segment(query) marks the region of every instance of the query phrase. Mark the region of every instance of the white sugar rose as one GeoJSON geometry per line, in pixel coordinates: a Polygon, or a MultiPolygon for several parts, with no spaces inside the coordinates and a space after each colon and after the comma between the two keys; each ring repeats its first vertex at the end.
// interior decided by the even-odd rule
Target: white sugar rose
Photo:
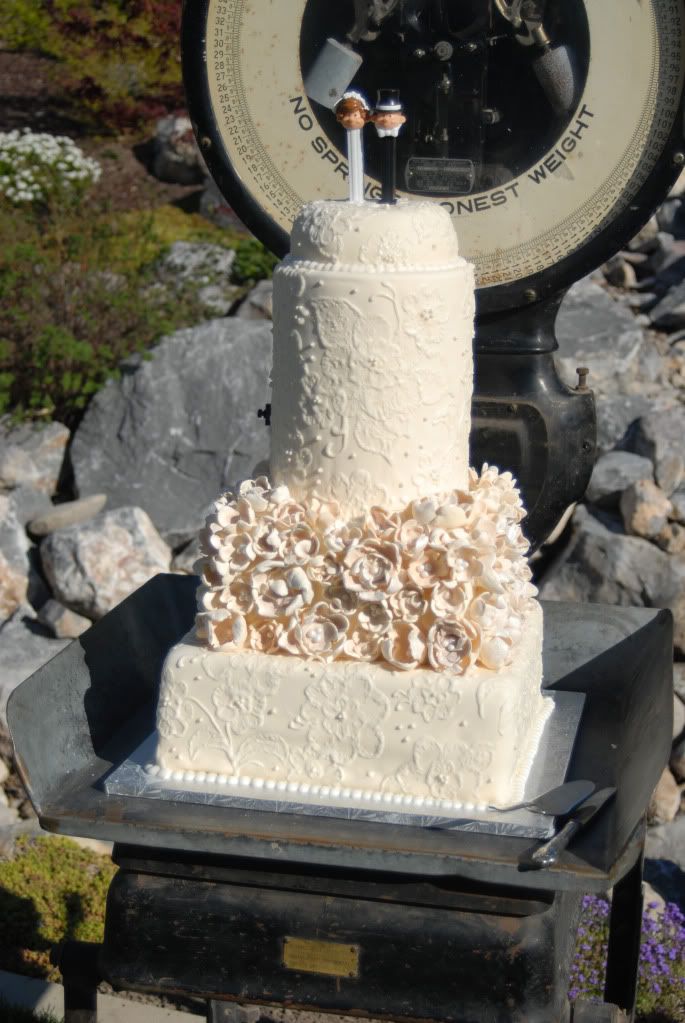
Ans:
{"type": "Polygon", "coordinates": [[[289,652],[312,660],[326,662],[333,660],[342,650],[349,624],[348,618],[340,612],[336,612],[323,602],[319,602],[299,618],[292,618],[287,629],[280,638],[279,643],[281,647],[289,652]]]}
{"type": "Polygon", "coordinates": [[[244,617],[238,613],[226,610],[215,610],[198,613],[196,617],[196,634],[198,638],[206,642],[212,650],[237,650],[243,647],[247,638],[247,627],[244,617]]]}
{"type": "Polygon", "coordinates": [[[449,568],[445,556],[445,551],[429,548],[424,551],[407,566],[407,575],[416,586],[424,590],[434,588],[440,581],[449,578],[449,568]]]}
{"type": "Polygon", "coordinates": [[[478,662],[487,668],[497,671],[511,662],[514,643],[513,637],[504,635],[495,635],[493,636],[484,636],[482,640],[478,655],[478,662]]]}
{"type": "Polygon", "coordinates": [[[426,642],[417,626],[406,622],[394,622],[388,632],[381,641],[381,652],[384,659],[394,667],[403,670],[412,670],[418,667],[423,661],[426,655],[426,642]]]}
{"type": "Polygon", "coordinates": [[[347,523],[342,523],[336,520],[324,531],[323,541],[325,548],[332,554],[341,554],[351,548],[356,546],[361,540],[363,535],[361,528],[347,523]]]}
{"type": "Polygon", "coordinates": [[[415,519],[409,519],[400,526],[398,539],[404,553],[409,559],[413,559],[421,554],[428,544],[429,540],[425,527],[415,519]]]}
{"type": "Polygon", "coordinates": [[[259,477],[254,480],[246,480],[241,483],[238,489],[239,495],[242,498],[248,503],[255,513],[260,514],[267,510],[268,506],[268,499],[271,489],[270,481],[265,477],[259,477]]]}
{"type": "Polygon", "coordinates": [[[485,592],[474,598],[468,609],[468,618],[484,632],[499,632],[505,627],[510,613],[509,605],[503,595],[489,592],[485,592]]]}
{"type": "Polygon", "coordinates": [[[358,594],[347,590],[340,577],[339,581],[334,582],[327,592],[327,597],[332,608],[349,616],[355,613],[360,602],[358,594]]]}
{"type": "Polygon", "coordinates": [[[420,589],[414,586],[406,585],[400,591],[389,598],[388,605],[394,617],[405,622],[413,623],[419,620],[426,612],[428,605],[420,589]]]}
{"type": "Polygon", "coordinates": [[[284,531],[277,521],[270,517],[265,516],[258,521],[251,531],[252,545],[256,558],[262,560],[283,561],[284,531]]]}
{"type": "Polygon", "coordinates": [[[341,578],[342,571],[342,567],[335,557],[329,554],[319,554],[309,560],[304,567],[312,583],[327,588],[331,587],[335,582],[341,578]]]}
{"type": "Polygon", "coordinates": [[[376,538],[391,541],[397,541],[402,522],[398,513],[388,514],[382,507],[374,506],[369,510],[367,522],[367,528],[376,538]]]}
{"type": "Polygon", "coordinates": [[[301,523],[284,531],[281,551],[284,562],[290,565],[307,565],[319,552],[319,540],[312,528],[307,523],[301,523]]]}
{"type": "Polygon", "coordinates": [[[284,630],[283,624],[273,619],[268,620],[260,623],[250,624],[248,632],[248,644],[251,649],[257,652],[265,654],[277,653],[279,649],[279,642],[284,630]]]}
{"type": "Polygon", "coordinates": [[[401,552],[399,546],[390,542],[375,540],[364,540],[346,552],[343,561],[343,584],[350,591],[359,595],[359,599],[366,601],[380,601],[401,589],[401,584],[398,573],[401,562],[401,552]]]}
{"type": "Polygon", "coordinates": [[[384,632],[387,632],[392,622],[392,616],[386,604],[382,603],[376,604],[362,604],[357,612],[357,620],[362,628],[378,636],[382,636],[384,632]]]}
{"type": "Polygon", "coordinates": [[[438,619],[445,618],[459,618],[464,615],[472,597],[472,588],[467,584],[446,585],[440,582],[432,591],[430,599],[430,606],[433,613],[438,619]]]}
{"type": "Polygon", "coordinates": [[[381,636],[369,632],[358,624],[355,619],[351,624],[344,644],[343,651],[346,656],[353,660],[371,662],[377,660],[380,655],[380,648],[381,636]]]}
{"type": "Polygon", "coordinates": [[[239,533],[224,538],[221,546],[216,553],[215,560],[215,566],[218,572],[222,573],[224,577],[239,573],[249,568],[258,556],[251,537],[248,533],[239,533]]]}
{"type": "Polygon", "coordinates": [[[278,617],[288,617],[311,603],[313,596],[313,588],[304,570],[300,567],[289,568],[264,562],[256,568],[251,583],[252,593],[257,613],[267,618],[278,617]]]}
{"type": "Polygon", "coordinates": [[[465,621],[440,620],[430,628],[428,635],[428,658],[431,665],[436,671],[444,671],[454,675],[462,675],[474,661],[479,644],[479,634],[476,627],[465,621]]]}

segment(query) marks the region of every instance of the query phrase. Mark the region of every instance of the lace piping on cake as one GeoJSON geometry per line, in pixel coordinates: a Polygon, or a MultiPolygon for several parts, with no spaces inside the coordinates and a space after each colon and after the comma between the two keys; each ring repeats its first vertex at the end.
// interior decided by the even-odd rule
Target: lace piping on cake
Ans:
{"type": "Polygon", "coordinates": [[[519,524],[525,514],[511,474],[486,466],[480,476],[471,469],[469,491],[455,491],[414,501],[401,512],[390,514],[377,506],[353,521],[342,520],[338,503],[311,498],[296,502],[285,485],[273,488],[265,477],[242,483],[237,494],[227,493],[215,503],[202,538],[204,557],[197,565],[203,581],[198,594],[197,637],[213,650],[251,649],[264,653],[286,653],[316,661],[384,661],[395,669],[412,670],[424,664],[455,678],[474,664],[497,671],[511,661],[535,592],[525,555],[529,547],[519,524]]]}
{"type": "Polygon", "coordinates": [[[458,270],[468,270],[469,265],[463,258],[459,257],[454,261],[436,264],[400,263],[402,262],[368,264],[364,263],[335,263],[310,260],[291,256],[286,256],[279,265],[279,272],[289,275],[304,271],[321,272],[332,272],[336,274],[341,272],[360,273],[367,275],[377,275],[391,273],[453,273],[458,270]]]}

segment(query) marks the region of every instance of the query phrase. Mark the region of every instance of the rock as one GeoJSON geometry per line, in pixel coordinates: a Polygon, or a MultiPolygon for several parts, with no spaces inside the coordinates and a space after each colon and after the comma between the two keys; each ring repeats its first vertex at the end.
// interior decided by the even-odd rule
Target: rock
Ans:
{"type": "Polygon", "coordinates": [[[28,555],[29,543],[24,530],[14,512],[11,497],[6,494],[0,494],[0,624],[12,616],[20,605],[26,600],[28,591],[30,566],[28,555]]]}
{"type": "Polygon", "coordinates": [[[685,703],[685,663],[681,662],[675,662],[673,666],[673,674],[674,680],[673,682],[675,694],[685,703]]]}
{"type": "Polygon", "coordinates": [[[679,554],[685,552],[685,527],[678,523],[669,522],[654,539],[660,548],[669,554],[679,554]]]}
{"type": "Polygon", "coordinates": [[[681,783],[685,781],[685,737],[684,737],[674,744],[669,762],[669,766],[676,780],[681,783]]]}
{"type": "Polygon", "coordinates": [[[3,786],[9,777],[10,773],[9,768],[2,758],[0,758],[0,787],[3,786]]]}
{"type": "Polygon", "coordinates": [[[10,490],[26,485],[50,495],[55,494],[70,430],[58,422],[44,424],[28,423],[13,425],[5,416],[0,422],[0,490],[10,490]]]}
{"type": "Polygon", "coordinates": [[[673,489],[676,489],[685,471],[685,463],[683,457],[683,439],[685,435],[685,407],[677,405],[669,409],[651,413],[639,419],[630,440],[630,449],[636,453],[650,459],[654,463],[656,480],[669,496],[673,491],[668,488],[676,481],[673,489]]]}
{"type": "Polygon", "coordinates": [[[681,524],[685,524],[685,490],[680,489],[671,495],[671,503],[672,507],[671,516],[673,520],[681,524]]]}
{"type": "Polygon", "coordinates": [[[562,303],[556,324],[556,335],[560,346],[555,358],[560,374],[570,387],[577,383],[576,369],[579,365],[590,368],[589,386],[603,393],[625,393],[625,387],[633,378],[638,368],[639,355],[644,342],[643,330],[636,326],[633,314],[621,303],[612,298],[602,287],[585,278],[570,289],[562,303]]]}
{"type": "Polygon", "coordinates": [[[623,446],[632,425],[641,417],[647,415],[652,407],[652,403],[642,395],[608,395],[599,400],[596,405],[597,425],[597,445],[598,455],[604,454],[619,446],[623,446]]]}
{"type": "Polygon", "coordinates": [[[198,560],[202,555],[199,536],[197,536],[179,552],[175,555],[172,561],[172,571],[180,573],[193,575],[196,574],[195,565],[198,560]]]}
{"type": "Polygon", "coordinates": [[[219,190],[211,178],[206,180],[205,185],[200,201],[200,213],[209,220],[221,227],[237,228],[245,230],[244,226],[219,190]]]}
{"type": "Polygon", "coordinates": [[[160,119],[157,123],[153,146],[154,150],[152,165],[152,173],[161,181],[186,185],[201,184],[207,172],[199,150],[196,144],[190,119],[185,115],[172,114],[160,119]]]}
{"type": "Polygon", "coordinates": [[[653,476],[653,465],[649,459],[630,452],[613,451],[601,456],[595,464],[585,495],[587,501],[606,507],[616,506],[622,493],[632,484],[642,480],[651,480],[653,476]]]}
{"type": "Polygon", "coordinates": [[[669,198],[680,197],[685,194],[685,170],[683,170],[672,187],[669,192],[669,198]]]}
{"type": "Polygon", "coordinates": [[[680,790],[671,772],[667,766],[664,770],[652,796],[647,813],[648,821],[653,824],[667,824],[674,820],[680,805],[680,790]]]}
{"type": "Polygon", "coordinates": [[[102,511],[106,504],[107,498],[105,494],[95,494],[89,497],[52,506],[49,511],[32,520],[27,528],[33,536],[46,536],[59,529],[87,521],[102,511]]]}
{"type": "Polygon", "coordinates": [[[235,259],[235,250],[220,245],[205,243],[181,242],[175,242],[160,262],[158,270],[162,277],[171,278],[196,287],[198,300],[212,313],[223,316],[227,315],[234,303],[239,289],[230,282],[231,269],[235,259]]]}
{"type": "Polygon", "coordinates": [[[38,614],[38,621],[48,629],[53,636],[64,639],[73,639],[78,637],[91,627],[92,622],[88,619],[67,608],[54,599],[49,599],[42,607],[38,614]]]}
{"type": "Polygon", "coordinates": [[[575,513],[571,540],[563,555],[548,571],[540,583],[540,596],[545,599],[603,603],[626,606],[661,606],[660,600],[665,592],[670,594],[673,583],[672,577],[671,558],[645,539],[613,533],[602,524],[581,505],[575,513]]]}
{"type": "Polygon", "coordinates": [[[111,508],[133,503],[144,509],[173,548],[192,538],[203,524],[205,510],[221,491],[240,479],[250,476],[256,463],[269,455],[269,432],[256,413],[269,399],[269,378],[271,367],[271,326],[232,318],[208,322],[168,337],[153,350],[150,360],[136,359],[127,362],[121,380],[109,382],[92,400],[73,440],[71,455],[77,489],[81,496],[105,491],[111,508]]]}
{"type": "Polygon", "coordinates": [[[674,648],[678,656],[685,656],[685,555],[678,554],[669,556],[669,578],[663,580],[663,588],[655,595],[654,606],[667,608],[671,610],[674,618],[674,648]]]}
{"type": "Polygon", "coordinates": [[[682,228],[682,203],[680,197],[671,197],[664,202],[656,213],[657,222],[661,231],[677,234],[682,228]]]}
{"type": "Polygon", "coordinates": [[[6,724],[6,704],[11,691],[66,646],[68,641],[47,637],[43,629],[35,622],[33,610],[29,607],[21,607],[0,629],[0,724],[6,724]]]}
{"type": "Polygon", "coordinates": [[[666,901],[685,904],[685,873],[682,868],[685,864],[685,830],[682,826],[685,822],[685,816],[681,816],[669,825],[663,825],[648,829],[646,840],[646,855],[650,858],[645,861],[645,877],[666,901]]]}
{"type": "Polygon", "coordinates": [[[602,270],[604,276],[608,283],[614,286],[622,288],[633,288],[637,283],[637,277],[634,267],[619,254],[609,258],[609,261],[603,265],[602,270]]]}
{"type": "Polygon", "coordinates": [[[685,729],[685,705],[678,695],[674,692],[673,735],[674,741],[679,738],[681,734],[685,729]]]}
{"type": "Polygon", "coordinates": [[[665,294],[649,313],[650,321],[653,327],[666,331],[675,331],[685,327],[685,280],[671,288],[665,294]]]}
{"type": "Polygon", "coordinates": [[[271,320],[273,311],[273,284],[271,280],[262,280],[257,283],[241,304],[237,312],[238,318],[250,320],[271,320]]]}
{"type": "Polygon", "coordinates": [[[161,261],[159,269],[184,281],[190,281],[199,285],[228,281],[235,258],[235,250],[214,244],[200,242],[196,243],[177,241],[170,248],[161,261]]]}
{"type": "Polygon", "coordinates": [[[25,527],[33,519],[51,510],[53,506],[51,499],[46,493],[29,486],[21,485],[7,493],[13,514],[19,523],[25,527]]]}
{"type": "Polygon", "coordinates": [[[648,252],[652,251],[656,244],[659,228],[658,221],[654,215],[644,226],[631,240],[628,244],[628,249],[633,252],[648,252]]]}
{"type": "Polygon", "coordinates": [[[671,509],[671,503],[661,489],[649,479],[643,479],[630,484],[621,495],[619,505],[626,532],[631,535],[641,536],[650,539],[656,537],[666,526],[671,509]]]}
{"type": "Polygon", "coordinates": [[[43,568],[56,597],[69,608],[92,619],[100,618],[156,574],[169,571],[171,552],[158,533],[147,514],[140,508],[122,507],[112,511],[104,512],[85,523],[51,533],[43,542],[40,549],[43,568]]]}

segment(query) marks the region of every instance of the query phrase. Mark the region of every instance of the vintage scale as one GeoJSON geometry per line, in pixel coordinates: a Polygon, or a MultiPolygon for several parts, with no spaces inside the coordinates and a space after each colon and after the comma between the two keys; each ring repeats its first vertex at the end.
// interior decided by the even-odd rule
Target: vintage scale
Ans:
{"type": "MultiPolygon", "coordinates": [[[[44,828],[113,840],[120,871],[111,885],[103,945],[68,942],[57,957],[65,979],[66,1023],[95,1022],[95,986],[102,977],[118,988],[187,993],[207,1000],[209,1020],[229,1019],[230,1000],[397,1019],[482,1023],[629,1020],[635,1002],[645,808],[668,755],[671,736],[671,620],[667,611],[545,604],[545,683],[549,690],[585,695],[585,707],[567,776],[617,788],[615,798],[549,869],[521,872],[531,839],[506,828],[497,833],[349,819],[160,797],[108,783],[152,729],[161,661],[193,621],[195,582],[178,577],[156,577],[16,690],[7,710],[20,768],[44,828]],[[581,896],[614,888],[604,1004],[568,1006],[567,991],[581,896]]],[[[280,255],[287,250],[290,224],[303,200],[345,196],[344,138],[330,107],[349,84],[374,98],[377,88],[399,87],[409,119],[399,145],[399,193],[431,197],[453,213],[463,253],[476,264],[479,284],[471,464],[487,460],[516,472],[529,508],[528,535],[538,545],[586,485],[594,454],[594,410],[582,378],[574,391],[561,384],[553,364],[555,315],[566,288],[617,250],[648,219],[685,163],[682,102],[685,65],[685,7],[681,0],[185,0],[183,36],[184,73],[199,145],[226,200],[261,239],[280,255]]],[[[371,135],[367,141],[367,196],[377,195],[380,158],[371,135]]]]}

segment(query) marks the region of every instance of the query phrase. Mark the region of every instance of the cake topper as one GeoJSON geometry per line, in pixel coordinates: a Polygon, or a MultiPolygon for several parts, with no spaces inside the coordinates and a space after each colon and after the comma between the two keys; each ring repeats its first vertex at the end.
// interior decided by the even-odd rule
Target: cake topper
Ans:
{"type": "Polygon", "coordinates": [[[364,171],[362,137],[362,129],[370,118],[371,111],[363,95],[358,92],[350,91],[345,93],[335,107],[336,119],[345,128],[347,136],[349,201],[359,203],[364,202],[364,171]]]}
{"type": "Polygon", "coordinates": [[[396,142],[401,126],[407,121],[400,102],[398,89],[382,89],[378,91],[376,108],[371,117],[375,125],[379,138],[383,139],[384,159],[382,183],[382,202],[392,204],[396,203],[396,142]]]}

